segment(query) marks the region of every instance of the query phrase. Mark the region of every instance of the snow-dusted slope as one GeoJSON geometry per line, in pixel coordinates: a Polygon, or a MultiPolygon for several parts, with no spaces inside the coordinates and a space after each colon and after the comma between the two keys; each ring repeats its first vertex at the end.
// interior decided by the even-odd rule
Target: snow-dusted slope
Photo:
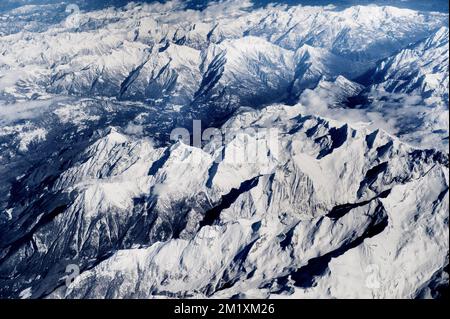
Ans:
{"type": "Polygon", "coordinates": [[[359,78],[367,87],[358,94],[350,99],[350,105],[355,104],[367,112],[377,112],[385,121],[389,121],[394,128],[391,132],[408,142],[425,147],[436,147],[444,150],[448,148],[449,121],[448,123],[449,59],[448,26],[436,30],[428,37],[401,50],[392,56],[380,61],[375,68],[359,78]]]}
{"type": "Polygon", "coordinates": [[[392,298],[439,297],[439,288],[448,283],[448,151],[442,151],[448,144],[448,14],[375,6],[355,6],[342,10],[334,7],[272,5],[255,9],[249,1],[214,1],[203,10],[187,9],[181,1],[147,4],[132,3],[124,7],[79,13],[65,21],[56,7],[51,19],[34,19],[43,6],[24,7],[1,14],[0,25],[0,298],[108,298],[191,297],[392,298]],[[193,128],[193,120],[202,120],[202,132],[211,138],[193,146],[185,140],[171,140],[172,129],[193,128]],[[75,265],[81,272],[74,282],[66,284],[66,265],[75,265]],[[23,28],[10,26],[16,16],[23,28]]]}
{"type": "MultiPolygon", "coordinates": [[[[411,272],[422,271],[425,279],[447,264],[446,223],[448,180],[448,156],[439,152],[417,150],[380,131],[356,130],[345,124],[300,114],[301,107],[273,106],[259,111],[244,111],[228,121],[222,129],[223,134],[254,127],[261,131],[239,134],[222,148],[213,141],[202,150],[179,142],[167,148],[156,148],[146,140],[137,140],[113,128],[101,133],[102,137],[71,159],[58,177],[40,177],[49,183],[43,193],[28,204],[14,207],[1,240],[5,253],[2,258],[2,275],[13,274],[14,281],[3,281],[2,294],[13,295],[29,287],[33,297],[45,296],[63,283],[66,263],[76,263],[82,270],[96,266],[85,273],[67,290],[61,288],[49,296],[88,297],[149,297],[153,295],[182,296],[193,295],[259,297],[308,288],[328,274],[307,267],[312,262],[323,271],[364,243],[366,238],[381,240],[380,246],[391,245],[390,236],[404,237],[419,221],[428,221],[419,227],[433,227],[420,240],[398,243],[402,248],[393,246],[395,252],[408,249],[413,251],[391,258],[390,268],[380,274],[384,281],[395,275],[400,280],[411,280],[395,270],[414,257],[411,272]],[[396,208],[402,191],[413,192],[417,183],[429,184],[433,191],[420,199],[420,207],[405,203],[405,208],[396,208]],[[281,140],[270,139],[271,133],[260,128],[278,129],[281,140]],[[406,214],[403,226],[396,224],[397,214],[406,214]],[[429,248],[417,251],[417,241],[429,248]],[[100,261],[112,253],[112,257],[95,266],[100,261]],[[225,157],[217,162],[218,155],[223,153],[225,157]],[[42,279],[34,274],[47,273],[42,279]]],[[[378,293],[385,297],[413,297],[425,282],[419,279],[397,289],[388,288],[378,293]]],[[[334,281],[326,281],[337,293],[319,292],[319,297],[341,297],[348,293],[364,296],[371,291],[348,289],[341,285],[333,286],[334,281]]],[[[19,182],[29,184],[41,174],[54,174],[44,165],[19,182]]],[[[362,257],[361,264],[351,263],[352,267],[363,267],[376,261],[362,257]]],[[[390,256],[388,251],[375,253],[377,259],[390,256]]]]}
{"type": "Polygon", "coordinates": [[[312,94],[316,96],[326,103],[330,108],[336,107],[340,107],[344,106],[349,103],[349,98],[355,97],[359,95],[363,90],[364,86],[352,81],[348,80],[344,76],[340,75],[333,81],[328,81],[322,78],[313,89],[309,89],[302,91],[299,101],[302,102],[308,101],[311,97],[312,94]]]}
{"type": "MultiPolygon", "coordinates": [[[[165,217],[166,231],[175,232],[180,223],[187,225],[185,230],[173,239],[138,248],[121,250],[91,270],[84,272],[66,291],[63,287],[49,297],[123,297],[180,296],[239,297],[296,296],[300,292],[320,297],[415,297],[427,281],[448,262],[447,249],[448,233],[446,218],[448,206],[448,157],[442,153],[416,150],[379,131],[354,130],[349,126],[299,114],[297,108],[274,106],[259,112],[243,112],[224,125],[224,132],[245,127],[262,126],[277,127],[284,133],[278,152],[260,136],[247,136],[263,148],[272,149],[267,158],[258,157],[256,163],[240,162],[241,154],[248,154],[250,147],[242,144],[243,137],[238,137],[225,146],[225,159],[215,165],[211,153],[218,152],[213,147],[207,152],[180,144],[173,146],[148,181],[147,189],[158,195],[153,205],[165,217]],[[365,267],[373,264],[377,266],[380,286],[376,289],[366,285],[365,267]],[[345,269],[362,269],[352,274],[352,281],[340,282],[340,264],[345,264],[345,269]],[[178,221],[172,219],[160,210],[169,210],[177,206],[178,221]],[[206,206],[183,207],[190,198],[206,206]],[[359,254],[358,259],[346,256],[359,254]],[[420,195],[416,200],[411,193],[420,195]],[[195,176],[187,179],[184,174],[195,176]],[[399,271],[406,266],[408,271],[399,271]]],[[[116,219],[110,211],[109,218],[116,219]]]]}
{"type": "Polygon", "coordinates": [[[402,50],[397,54],[382,61],[378,65],[371,76],[370,82],[374,83],[374,89],[383,89],[390,92],[399,92],[411,94],[417,93],[426,98],[434,97],[448,103],[448,99],[449,81],[448,77],[449,63],[449,32],[448,27],[441,27],[429,37],[402,50]]]}
{"type": "MultiPolygon", "coordinates": [[[[274,51],[283,52],[281,48],[297,53],[300,60],[306,55],[326,66],[337,65],[347,71],[340,75],[356,74],[360,67],[357,61],[362,60],[368,68],[374,60],[383,58],[409,43],[427,35],[429,31],[446,24],[446,15],[435,13],[424,14],[409,10],[389,7],[354,7],[341,11],[336,11],[332,8],[306,7],[285,8],[280,6],[248,11],[249,2],[232,2],[211,5],[202,12],[182,11],[183,6],[173,2],[163,5],[129,5],[126,10],[108,9],[96,12],[78,13],[75,27],[64,21],[40,33],[25,30],[1,37],[2,51],[0,63],[3,75],[0,90],[5,94],[20,98],[53,92],[115,96],[140,95],[156,99],[155,91],[171,90],[180,86],[189,92],[196,89],[187,87],[190,82],[198,83],[198,76],[206,76],[209,64],[220,58],[206,58],[214,45],[229,46],[229,57],[226,53],[222,59],[232,60],[239,54],[246,55],[246,46],[260,48],[258,62],[271,63],[280,53],[273,55],[274,51]],[[355,61],[355,66],[344,68],[349,63],[338,60],[346,58],[355,61]],[[263,38],[277,47],[270,49],[258,39],[263,38]],[[328,50],[343,57],[334,57],[328,50]]],[[[286,63],[280,75],[289,72],[294,76],[293,67],[286,63]]],[[[254,69],[259,77],[268,76],[264,70],[254,69]]],[[[245,81],[244,69],[235,76],[245,81]]],[[[250,68],[254,61],[249,57],[250,61],[241,61],[250,68]]],[[[277,83],[270,83],[272,91],[277,83]]],[[[276,64],[284,62],[280,59],[276,64]]],[[[338,70],[324,70],[330,72],[338,70]]]]}

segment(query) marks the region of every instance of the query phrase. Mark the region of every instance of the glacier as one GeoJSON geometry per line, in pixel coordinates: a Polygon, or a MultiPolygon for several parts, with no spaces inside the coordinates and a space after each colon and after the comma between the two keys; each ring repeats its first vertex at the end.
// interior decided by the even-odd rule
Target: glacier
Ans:
{"type": "Polygon", "coordinates": [[[124,5],[89,8],[80,4],[71,11],[57,0],[0,10],[0,298],[425,298],[442,298],[448,288],[449,229],[448,12],[380,5],[309,5],[227,0],[194,4],[175,0],[162,3],[125,1],[124,5]],[[189,138],[174,138],[174,132],[187,132],[189,138]],[[73,265],[80,273],[67,281],[73,265]]]}

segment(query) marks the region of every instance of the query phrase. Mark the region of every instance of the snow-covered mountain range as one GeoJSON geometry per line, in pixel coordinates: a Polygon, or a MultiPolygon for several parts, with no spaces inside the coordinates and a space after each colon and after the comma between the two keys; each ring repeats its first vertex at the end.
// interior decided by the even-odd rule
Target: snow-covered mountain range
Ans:
{"type": "Polygon", "coordinates": [[[29,5],[0,12],[0,298],[149,298],[153,297],[272,298],[439,298],[448,285],[448,184],[448,87],[448,13],[372,5],[344,7],[271,4],[257,7],[250,1],[227,0],[207,4],[199,9],[177,0],[163,3],[130,3],[125,6],[85,11],[67,4],[29,5]],[[195,120],[200,120],[205,139],[200,143],[173,139],[173,129],[184,129],[195,134],[195,120]],[[67,265],[74,265],[81,273],[68,283],[67,265]]]}

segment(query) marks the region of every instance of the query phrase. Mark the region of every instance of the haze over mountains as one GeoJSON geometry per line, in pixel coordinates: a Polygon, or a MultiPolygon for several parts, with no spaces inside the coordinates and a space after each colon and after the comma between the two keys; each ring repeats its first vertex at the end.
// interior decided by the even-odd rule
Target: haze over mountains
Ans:
{"type": "Polygon", "coordinates": [[[132,298],[165,297],[314,298],[438,298],[448,282],[448,13],[377,5],[265,5],[233,0],[207,3],[199,9],[180,1],[161,3],[131,3],[121,6],[65,12],[66,4],[30,5],[5,10],[0,16],[0,294],[4,298],[132,298]],[[220,138],[204,141],[201,146],[169,139],[174,127],[192,130],[193,120],[201,120],[202,128],[216,127],[220,138]],[[66,287],[66,265],[77,265],[82,274],[66,287]],[[276,129],[276,140],[268,133],[276,129]],[[258,149],[257,157],[248,150],[258,149]]]}

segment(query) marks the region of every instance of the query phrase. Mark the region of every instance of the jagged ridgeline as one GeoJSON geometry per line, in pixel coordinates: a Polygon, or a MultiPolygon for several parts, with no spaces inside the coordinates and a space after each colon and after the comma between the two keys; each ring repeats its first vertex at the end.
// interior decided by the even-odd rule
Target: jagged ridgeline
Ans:
{"type": "Polygon", "coordinates": [[[119,3],[90,7],[81,1],[77,7],[59,3],[0,7],[0,298],[149,298],[155,296],[245,298],[440,298],[448,285],[448,12],[436,12],[427,7],[352,5],[343,1],[334,6],[310,5],[270,5],[240,1],[205,2],[198,6],[180,1],[119,3]],[[174,128],[195,133],[194,120],[201,120],[201,133],[215,127],[215,139],[203,139],[199,145],[170,138],[174,128]],[[67,269],[79,269],[79,275],[68,281],[67,269]]]}

